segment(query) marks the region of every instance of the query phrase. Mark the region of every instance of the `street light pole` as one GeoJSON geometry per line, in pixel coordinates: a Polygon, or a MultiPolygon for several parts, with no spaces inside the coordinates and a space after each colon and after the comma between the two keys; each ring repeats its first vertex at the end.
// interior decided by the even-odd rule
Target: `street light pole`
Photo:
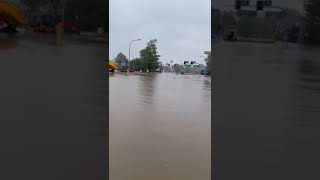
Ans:
{"type": "Polygon", "coordinates": [[[140,41],[142,39],[138,39],[130,41],[129,46],[129,55],[128,59],[129,57],[129,63],[130,61],[130,56],[131,46],[132,42],[136,41],[140,41]]]}

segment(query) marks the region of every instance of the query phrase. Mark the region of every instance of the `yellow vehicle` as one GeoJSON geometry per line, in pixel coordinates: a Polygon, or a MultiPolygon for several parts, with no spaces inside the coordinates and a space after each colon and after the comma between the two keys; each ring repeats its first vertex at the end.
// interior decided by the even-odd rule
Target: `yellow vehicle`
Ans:
{"type": "Polygon", "coordinates": [[[109,72],[115,72],[116,69],[118,69],[118,65],[112,61],[110,60],[109,59],[108,64],[109,72]]]}
{"type": "Polygon", "coordinates": [[[7,0],[0,0],[0,16],[7,22],[14,26],[25,25],[28,23],[27,19],[23,12],[18,6],[11,2],[7,0]]]}

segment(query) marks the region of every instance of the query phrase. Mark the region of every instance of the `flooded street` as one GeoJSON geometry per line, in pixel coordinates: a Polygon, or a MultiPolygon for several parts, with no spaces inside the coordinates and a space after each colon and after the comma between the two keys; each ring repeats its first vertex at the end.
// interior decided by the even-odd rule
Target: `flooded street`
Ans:
{"type": "Polygon", "coordinates": [[[319,165],[320,157],[319,153],[320,147],[319,141],[320,135],[319,127],[320,113],[320,103],[319,99],[320,85],[319,47],[306,47],[302,48],[295,44],[289,44],[289,48],[284,48],[280,43],[272,44],[239,42],[235,43],[224,42],[215,48],[215,62],[216,69],[213,75],[215,84],[213,91],[214,96],[213,107],[213,124],[216,138],[214,159],[216,166],[214,170],[215,178],[227,180],[240,179],[252,180],[261,179],[271,179],[275,180],[292,179],[314,180],[320,177],[319,165]]]}
{"type": "Polygon", "coordinates": [[[211,78],[197,75],[192,76],[186,75],[177,75],[169,73],[161,73],[163,74],[145,75],[125,75],[117,74],[109,76],[109,119],[110,127],[109,166],[110,180],[121,180],[125,179],[136,180],[195,180],[199,179],[204,180],[209,180],[211,172],[211,107],[211,78]]]}
{"type": "Polygon", "coordinates": [[[104,60],[107,56],[107,46],[90,43],[80,43],[65,41],[64,46],[56,46],[53,39],[34,40],[30,39],[0,37],[0,80],[1,84],[0,93],[1,100],[0,105],[0,136],[2,144],[0,152],[1,156],[0,168],[3,176],[12,179],[91,179],[106,179],[107,140],[106,136],[107,118],[107,78],[103,78],[104,60]]]}

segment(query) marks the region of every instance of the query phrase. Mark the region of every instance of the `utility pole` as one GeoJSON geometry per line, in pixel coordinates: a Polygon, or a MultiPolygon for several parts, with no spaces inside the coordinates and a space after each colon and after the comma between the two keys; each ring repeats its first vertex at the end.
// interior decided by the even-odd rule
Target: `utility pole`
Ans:
{"type": "Polygon", "coordinates": [[[129,58],[128,56],[129,59],[128,59],[130,63],[130,57],[131,46],[132,42],[136,41],[140,41],[142,39],[138,39],[130,41],[129,46],[129,58]]]}
{"type": "MultiPolygon", "coordinates": [[[[131,40],[129,44],[129,52],[128,57],[129,59],[128,60],[129,65],[130,63],[131,58],[130,60],[131,46],[132,42],[136,41],[140,41],[142,39],[134,39],[136,40],[131,40]]],[[[129,69],[129,67],[127,70],[128,73],[129,69]]]]}

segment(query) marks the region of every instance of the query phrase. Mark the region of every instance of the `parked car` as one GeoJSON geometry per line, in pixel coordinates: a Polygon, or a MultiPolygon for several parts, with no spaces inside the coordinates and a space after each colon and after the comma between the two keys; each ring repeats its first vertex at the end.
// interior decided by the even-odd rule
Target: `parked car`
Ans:
{"type": "Polygon", "coordinates": [[[67,33],[75,33],[79,34],[80,32],[80,28],[78,24],[69,22],[65,22],[64,25],[64,31],[67,33]]]}
{"type": "Polygon", "coordinates": [[[12,34],[17,33],[17,31],[15,27],[13,25],[9,24],[3,24],[2,26],[1,24],[0,31],[1,32],[12,34]]]}
{"type": "MultiPolygon", "coordinates": [[[[64,32],[69,33],[75,33],[79,34],[80,33],[80,29],[79,25],[78,25],[74,23],[65,22],[63,26],[64,26],[64,32]]],[[[39,26],[34,27],[34,32],[43,33],[55,33],[55,27],[43,25],[39,25],[39,26]]]]}

